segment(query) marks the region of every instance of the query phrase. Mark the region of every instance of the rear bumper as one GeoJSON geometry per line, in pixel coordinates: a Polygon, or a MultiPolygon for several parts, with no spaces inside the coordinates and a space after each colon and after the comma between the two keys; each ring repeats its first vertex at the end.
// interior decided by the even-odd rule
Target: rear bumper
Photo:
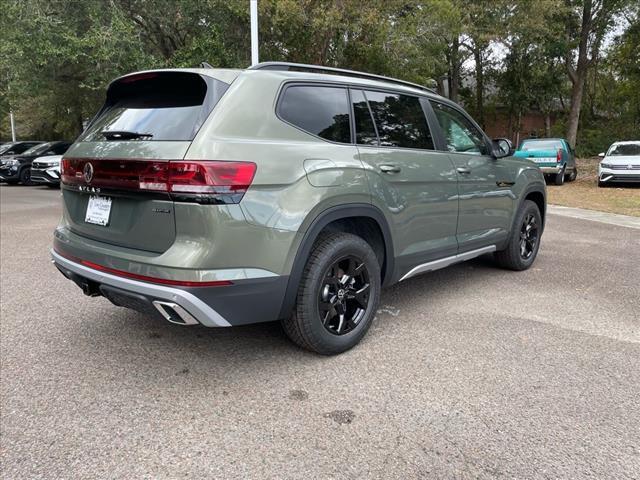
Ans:
{"type": "Polygon", "coordinates": [[[160,315],[172,323],[189,324],[200,324],[210,327],[223,327],[270,321],[278,319],[288,280],[287,276],[280,276],[238,281],[229,286],[211,287],[174,287],[135,280],[96,270],[67,259],[52,250],[51,254],[54,263],[64,276],[73,281],[89,296],[104,296],[116,305],[125,307],[156,316],[160,315]]]}
{"type": "Polygon", "coordinates": [[[540,169],[544,174],[556,174],[560,173],[563,169],[563,165],[558,165],[554,166],[541,166],[540,169]]]}

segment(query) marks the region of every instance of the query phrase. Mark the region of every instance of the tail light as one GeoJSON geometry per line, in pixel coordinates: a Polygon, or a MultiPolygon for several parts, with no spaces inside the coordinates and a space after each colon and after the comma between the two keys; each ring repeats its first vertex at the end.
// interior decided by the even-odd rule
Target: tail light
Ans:
{"type": "Polygon", "coordinates": [[[557,150],[557,152],[556,159],[557,163],[561,163],[562,159],[563,151],[561,148],[557,150]]]}
{"type": "Polygon", "coordinates": [[[256,169],[255,163],[240,161],[179,161],[159,162],[138,160],[88,159],[73,158],[62,160],[61,173],[62,182],[66,185],[75,185],[81,188],[85,186],[90,188],[167,193],[174,199],[180,201],[196,201],[202,203],[239,203],[253,181],[256,169]]]}

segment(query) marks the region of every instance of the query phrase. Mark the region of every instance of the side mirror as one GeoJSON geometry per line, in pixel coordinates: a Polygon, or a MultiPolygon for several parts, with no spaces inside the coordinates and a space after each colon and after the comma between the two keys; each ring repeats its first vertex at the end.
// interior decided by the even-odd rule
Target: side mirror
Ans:
{"type": "Polygon", "coordinates": [[[602,152],[597,155],[600,157],[605,157],[605,153],[603,152],[602,152]]]}
{"type": "Polygon", "coordinates": [[[515,150],[512,143],[509,139],[505,138],[497,138],[493,140],[493,156],[496,158],[500,158],[509,156],[513,155],[515,150]]]}

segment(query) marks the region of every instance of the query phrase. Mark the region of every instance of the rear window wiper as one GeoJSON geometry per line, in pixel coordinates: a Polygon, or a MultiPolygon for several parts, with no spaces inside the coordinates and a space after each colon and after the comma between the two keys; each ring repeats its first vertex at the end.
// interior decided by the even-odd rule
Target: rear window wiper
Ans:
{"type": "Polygon", "coordinates": [[[128,140],[142,138],[152,138],[154,134],[148,133],[144,133],[132,131],[124,131],[108,130],[99,132],[108,140],[128,140]]]}

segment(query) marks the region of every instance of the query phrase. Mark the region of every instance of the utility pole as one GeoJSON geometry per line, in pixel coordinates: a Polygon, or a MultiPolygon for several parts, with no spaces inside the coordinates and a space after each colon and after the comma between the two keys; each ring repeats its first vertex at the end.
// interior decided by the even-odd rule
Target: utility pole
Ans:
{"type": "MultiPolygon", "coordinates": [[[[16,142],[15,125],[13,113],[12,108],[11,110],[10,99],[9,102],[9,108],[10,124],[11,128],[12,142],[16,142]]],[[[8,89],[7,93],[9,94],[8,97],[11,98],[10,95],[10,79],[8,75],[7,80],[7,89],[8,89]]]]}
{"type": "Polygon", "coordinates": [[[15,126],[13,113],[11,109],[9,113],[10,117],[11,131],[12,138],[12,142],[16,142],[15,126]]]}
{"type": "Polygon", "coordinates": [[[251,33],[251,62],[252,66],[259,63],[258,30],[258,15],[257,0],[250,0],[250,11],[251,33]]]}

